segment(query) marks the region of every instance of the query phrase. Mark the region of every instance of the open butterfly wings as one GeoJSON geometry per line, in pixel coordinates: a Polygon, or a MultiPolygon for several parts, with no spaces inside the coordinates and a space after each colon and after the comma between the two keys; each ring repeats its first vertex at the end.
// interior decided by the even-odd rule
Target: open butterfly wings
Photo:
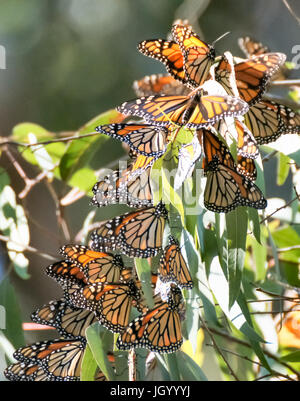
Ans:
{"type": "Polygon", "coordinates": [[[175,79],[170,75],[158,74],[153,74],[150,76],[146,76],[139,80],[134,81],[133,88],[137,96],[139,97],[162,94],[171,95],[186,95],[190,93],[191,89],[179,81],[175,79]]]}
{"type": "Polygon", "coordinates": [[[144,97],[125,102],[117,108],[120,113],[142,117],[147,121],[154,123],[159,126],[168,126],[172,124],[183,126],[187,128],[198,128],[205,127],[216,122],[225,117],[234,117],[242,115],[248,111],[248,107],[247,103],[237,98],[229,96],[212,95],[210,96],[201,96],[201,91],[185,96],[170,96],[164,95],[144,97]]]}
{"type": "MultiPolygon", "coordinates": [[[[250,106],[259,101],[264,93],[271,78],[279,69],[287,57],[282,53],[268,53],[253,57],[247,60],[238,63],[234,65],[234,72],[237,88],[241,99],[247,102],[250,106]]],[[[215,79],[223,85],[229,95],[233,95],[229,78],[231,71],[231,66],[224,55],[216,68],[215,73],[215,79]]]]}

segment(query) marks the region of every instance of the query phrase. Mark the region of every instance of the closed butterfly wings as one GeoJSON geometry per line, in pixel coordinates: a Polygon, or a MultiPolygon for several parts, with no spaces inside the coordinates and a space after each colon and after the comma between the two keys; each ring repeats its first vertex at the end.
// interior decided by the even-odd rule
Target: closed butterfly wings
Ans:
{"type": "Polygon", "coordinates": [[[181,346],[183,341],[182,337],[180,317],[180,309],[182,306],[182,296],[179,289],[172,287],[167,302],[159,301],[154,308],[149,310],[130,323],[123,333],[120,334],[117,341],[117,347],[121,350],[142,347],[146,348],[154,352],[163,353],[169,353],[177,351],[181,346]]]}
{"type": "Polygon", "coordinates": [[[282,104],[265,99],[257,103],[249,109],[249,110],[245,115],[245,123],[252,133],[258,144],[262,145],[274,141],[283,134],[300,134],[300,114],[294,111],[290,108],[282,104]]]}
{"type": "Polygon", "coordinates": [[[47,325],[55,328],[64,339],[77,339],[84,338],[86,328],[97,321],[94,314],[87,310],[78,309],[73,307],[63,299],[56,301],[51,301],[47,304],[33,312],[31,316],[32,321],[38,324],[47,325]]]}
{"type": "Polygon", "coordinates": [[[210,68],[215,60],[215,49],[210,45],[201,40],[193,31],[190,25],[175,24],[172,28],[172,34],[175,40],[179,45],[184,58],[184,69],[187,83],[194,88],[202,85],[208,77],[210,68]]]}
{"type": "Polygon", "coordinates": [[[128,144],[130,148],[140,154],[147,156],[160,157],[165,152],[167,143],[168,130],[162,127],[160,128],[154,126],[142,124],[111,124],[109,125],[104,125],[96,127],[96,131],[100,132],[107,135],[124,142],[128,144]]]}
{"type": "Polygon", "coordinates": [[[132,162],[129,167],[123,170],[116,170],[99,181],[94,185],[93,190],[94,195],[91,201],[93,205],[100,207],[106,206],[110,204],[123,203],[133,207],[141,207],[150,206],[153,204],[152,197],[152,191],[150,178],[151,168],[156,159],[153,157],[149,157],[142,155],[138,155],[132,162]]]}
{"type": "Polygon", "coordinates": [[[145,55],[152,58],[156,59],[160,61],[165,65],[167,70],[171,76],[180,81],[185,83],[184,60],[180,48],[178,44],[174,42],[161,39],[151,39],[141,42],[138,46],[138,50],[145,55]]]}
{"type": "Polygon", "coordinates": [[[205,158],[203,163],[204,171],[207,176],[207,180],[204,193],[204,204],[207,209],[218,213],[222,212],[226,213],[234,209],[238,206],[249,206],[258,209],[266,208],[267,202],[259,188],[248,178],[237,171],[234,161],[229,151],[225,145],[221,143],[217,137],[212,137],[213,134],[206,130],[202,139],[205,158]]]}
{"type": "Polygon", "coordinates": [[[38,366],[42,368],[48,380],[61,381],[79,381],[82,359],[86,344],[86,339],[76,340],[60,340],[45,341],[21,348],[15,351],[14,356],[17,360],[26,364],[33,364],[34,366],[38,366]]]}
{"type": "Polygon", "coordinates": [[[140,294],[132,279],[127,282],[121,283],[97,283],[88,285],[72,295],[71,302],[77,307],[87,309],[90,311],[94,312],[97,319],[103,326],[115,333],[122,332],[128,324],[132,306],[138,302],[140,298],[140,294]]]}
{"type": "Polygon", "coordinates": [[[192,280],[187,264],[182,255],[178,241],[174,237],[170,236],[169,239],[169,243],[164,250],[164,252],[160,260],[159,277],[162,282],[175,282],[179,287],[184,288],[192,288],[193,285],[192,280]]]}
{"type": "Polygon", "coordinates": [[[86,246],[80,245],[74,245],[70,244],[62,247],[60,251],[69,262],[76,264],[83,273],[87,283],[108,282],[118,282],[123,279],[123,275],[128,270],[124,268],[123,261],[119,255],[114,255],[110,253],[102,252],[97,252],[86,246]]]}
{"type": "Polygon", "coordinates": [[[164,204],[160,203],[154,207],[143,208],[133,212],[130,212],[101,224],[99,228],[94,231],[91,236],[92,241],[92,248],[96,250],[119,250],[128,256],[144,258],[155,256],[161,250],[164,228],[167,217],[167,213],[164,204]]]}

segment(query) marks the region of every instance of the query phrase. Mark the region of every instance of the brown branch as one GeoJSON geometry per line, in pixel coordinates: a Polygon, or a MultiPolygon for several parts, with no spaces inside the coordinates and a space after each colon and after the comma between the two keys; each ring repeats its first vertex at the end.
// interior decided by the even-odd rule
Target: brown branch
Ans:
{"type": "Polygon", "coordinates": [[[212,341],[213,345],[216,350],[220,355],[224,361],[229,370],[230,374],[233,376],[236,381],[240,381],[231,367],[226,358],[224,354],[221,349],[216,342],[212,333],[211,329],[209,328],[208,327],[205,322],[199,314],[199,317],[201,324],[205,330],[206,330],[210,337],[212,341]]]}
{"type": "MultiPolygon", "coordinates": [[[[227,333],[220,331],[217,329],[210,327],[209,330],[213,333],[222,337],[225,338],[231,342],[234,342],[241,345],[246,347],[252,349],[252,348],[251,344],[247,343],[248,342],[243,340],[232,336],[227,333]]],[[[298,380],[300,380],[300,372],[295,369],[289,364],[283,361],[278,357],[270,352],[266,350],[264,350],[265,355],[277,362],[283,366],[290,370],[297,376],[298,380]]]]}
{"type": "Polygon", "coordinates": [[[71,237],[69,228],[67,223],[64,217],[64,208],[61,204],[59,199],[55,191],[50,182],[47,181],[47,186],[51,196],[55,204],[57,221],[58,225],[61,229],[63,234],[66,241],[69,242],[71,237]]]}
{"type": "Polygon", "coordinates": [[[8,138],[0,138],[0,146],[4,146],[9,145],[18,146],[26,148],[29,148],[33,146],[42,145],[48,145],[53,143],[62,142],[67,142],[73,140],[83,139],[89,137],[94,136],[100,134],[97,132],[94,132],[90,133],[78,136],[70,136],[61,138],[57,138],[52,140],[43,141],[32,144],[27,143],[23,143],[11,140],[8,138]]]}
{"type": "Polygon", "coordinates": [[[295,18],[299,25],[300,25],[300,19],[295,13],[292,9],[290,5],[288,4],[287,0],[282,0],[284,4],[292,16],[295,18]]]}
{"type": "Polygon", "coordinates": [[[6,236],[0,235],[0,241],[7,242],[11,242],[17,246],[21,247],[25,250],[23,251],[21,251],[12,249],[8,249],[8,251],[10,251],[18,253],[27,251],[32,253],[37,254],[46,259],[53,260],[57,259],[57,255],[53,255],[41,252],[37,249],[31,246],[24,244],[19,243],[6,236]]]}
{"type": "Polygon", "coordinates": [[[299,200],[299,196],[295,187],[294,185],[294,190],[296,194],[296,197],[291,200],[284,205],[278,208],[273,212],[260,221],[260,225],[261,224],[270,218],[279,211],[287,207],[293,203],[294,201],[299,200]]]}

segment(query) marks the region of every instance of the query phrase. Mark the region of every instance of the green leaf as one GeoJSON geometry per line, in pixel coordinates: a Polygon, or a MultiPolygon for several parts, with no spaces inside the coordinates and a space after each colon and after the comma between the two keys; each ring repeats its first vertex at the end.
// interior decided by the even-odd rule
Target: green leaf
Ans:
{"type": "Polygon", "coordinates": [[[242,275],[244,264],[246,248],[246,242],[248,222],[247,208],[239,207],[238,208],[226,214],[227,242],[228,240],[228,267],[227,265],[229,284],[229,308],[231,307],[237,298],[240,290],[242,279],[242,275]]]}
{"type": "MultiPolygon", "coordinates": [[[[54,134],[37,124],[31,123],[22,123],[17,125],[13,128],[12,135],[13,139],[18,142],[28,144],[30,143],[30,137],[33,135],[36,139],[37,143],[47,141],[52,141],[56,139],[54,134]]],[[[42,145],[42,148],[48,155],[51,158],[52,164],[58,163],[66,149],[66,144],[61,142],[54,142],[46,145],[42,145]]],[[[30,163],[34,165],[39,165],[41,160],[43,156],[38,157],[36,154],[36,146],[29,147],[24,149],[24,147],[20,146],[19,150],[24,159],[30,163]]],[[[59,178],[58,173],[58,169],[54,170],[56,176],[59,178]]]]}
{"type": "Polygon", "coordinates": [[[82,381],[95,381],[95,377],[98,369],[98,366],[96,360],[94,359],[93,354],[88,344],[87,343],[84,353],[82,361],[80,379],[82,381]]]}
{"type": "Polygon", "coordinates": [[[163,357],[168,368],[168,371],[170,375],[170,380],[173,381],[179,381],[180,379],[180,368],[178,362],[177,355],[178,355],[180,351],[176,353],[166,354],[163,357]]]}
{"type": "Polygon", "coordinates": [[[110,349],[112,342],[112,334],[104,328],[97,322],[90,326],[86,330],[86,338],[91,350],[92,354],[98,365],[100,369],[109,381],[115,380],[115,375],[112,367],[107,358],[107,354],[110,349]]]}
{"type": "Polygon", "coordinates": [[[92,196],[92,189],[94,185],[97,180],[95,173],[92,169],[87,167],[83,167],[76,171],[72,176],[68,183],[70,186],[79,188],[82,192],[83,191],[87,193],[87,195],[92,196]]]}
{"type": "Polygon", "coordinates": [[[3,328],[3,333],[6,337],[13,345],[15,348],[19,348],[25,344],[25,340],[23,331],[22,326],[22,322],[19,304],[15,291],[8,278],[6,278],[1,281],[0,286],[0,303],[1,307],[0,312],[1,313],[0,320],[0,328],[3,328]]]}
{"type": "Polygon", "coordinates": [[[267,249],[265,241],[261,244],[256,241],[253,237],[249,237],[247,242],[250,247],[251,245],[252,251],[252,255],[254,259],[255,263],[255,280],[258,281],[263,281],[265,278],[267,271],[267,265],[266,261],[267,255],[267,249]]]}
{"type": "Polygon", "coordinates": [[[141,282],[142,286],[142,288],[146,301],[149,308],[153,308],[154,307],[153,292],[151,282],[151,268],[147,260],[148,259],[139,258],[135,258],[134,261],[138,277],[141,282]]]}
{"type": "Polygon", "coordinates": [[[280,151],[277,155],[278,162],[277,169],[277,185],[279,185],[279,186],[284,184],[287,178],[289,173],[290,167],[289,162],[290,164],[290,158],[282,153],[280,151]]]}
{"type": "Polygon", "coordinates": [[[203,371],[197,363],[185,353],[181,351],[180,351],[176,353],[177,364],[180,374],[180,379],[183,381],[207,381],[207,378],[203,371]]]}
{"type": "Polygon", "coordinates": [[[249,207],[247,208],[248,212],[248,215],[249,219],[250,227],[255,238],[258,243],[261,244],[261,226],[259,217],[257,209],[249,207]]]}
{"type": "Polygon", "coordinates": [[[236,300],[230,308],[229,305],[229,286],[228,282],[220,265],[217,256],[212,261],[210,266],[209,283],[218,303],[225,314],[234,326],[244,334],[252,341],[259,342],[263,342],[264,340],[253,329],[249,324],[246,319],[242,310],[237,301],[236,300]]]}
{"type": "Polygon", "coordinates": [[[287,354],[280,358],[282,362],[300,362],[300,350],[298,351],[292,352],[287,354]]]}
{"type": "Polygon", "coordinates": [[[95,126],[116,122],[120,122],[125,117],[115,110],[110,110],[105,113],[99,115],[84,125],[75,135],[77,137],[94,132],[95,136],[86,137],[74,140],[68,145],[67,149],[60,162],[59,168],[62,179],[67,182],[70,180],[74,173],[84,167],[86,167],[96,152],[105,143],[110,140],[110,137],[106,135],[101,135],[95,131],[95,126]]]}

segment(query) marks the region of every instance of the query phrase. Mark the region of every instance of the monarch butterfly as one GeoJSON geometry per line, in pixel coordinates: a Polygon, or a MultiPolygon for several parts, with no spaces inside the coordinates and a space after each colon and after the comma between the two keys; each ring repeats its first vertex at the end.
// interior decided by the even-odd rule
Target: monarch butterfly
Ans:
{"type": "Polygon", "coordinates": [[[159,39],[152,39],[150,40],[145,40],[139,43],[138,48],[141,53],[147,56],[158,60],[164,64],[169,74],[177,80],[185,83],[186,79],[184,68],[184,61],[183,56],[181,52],[180,47],[176,42],[159,39]]]}
{"type": "Polygon", "coordinates": [[[42,367],[48,379],[56,381],[78,381],[80,376],[80,372],[83,355],[87,341],[82,337],[80,340],[66,340],[62,339],[39,342],[19,349],[15,351],[14,356],[19,362],[30,363],[42,367]]]}
{"type": "Polygon", "coordinates": [[[175,287],[171,287],[167,303],[161,300],[156,304],[154,308],[150,310],[138,317],[130,323],[123,333],[120,334],[117,340],[117,347],[121,350],[123,350],[140,347],[149,349],[151,351],[161,353],[172,353],[176,351],[181,347],[183,340],[181,330],[180,316],[179,312],[182,307],[182,295],[180,290],[175,287]]]}
{"type": "Polygon", "coordinates": [[[238,39],[238,42],[239,46],[246,56],[246,57],[250,58],[250,57],[267,53],[270,51],[268,47],[248,36],[247,37],[243,37],[238,39]]]}
{"type": "Polygon", "coordinates": [[[164,250],[164,252],[160,260],[159,275],[161,282],[167,282],[172,281],[176,283],[180,288],[192,288],[193,286],[192,279],[187,265],[181,253],[179,243],[173,236],[169,236],[169,242],[168,246],[164,250]]]}
{"type": "Polygon", "coordinates": [[[154,207],[143,208],[136,211],[127,213],[121,216],[117,216],[111,220],[102,223],[99,228],[94,231],[91,236],[92,241],[92,249],[97,250],[104,251],[109,249],[114,250],[118,249],[123,253],[130,257],[148,258],[156,255],[161,250],[162,246],[163,232],[168,213],[164,205],[161,201],[154,207]]]}
{"type": "Polygon", "coordinates": [[[247,127],[245,124],[238,120],[235,120],[235,126],[237,133],[237,152],[238,156],[239,156],[243,158],[255,159],[258,157],[259,153],[256,141],[252,133],[247,127]]]}
{"type": "Polygon", "coordinates": [[[84,274],[87,283],[104,282],[118,282],[123,279],[123,275],[127,276],[128,271],[124,267],[122,259],[120,255],[114,255],[110,253],[100,252],[93,251],[93,250],[86,246],[80,245],[65,245],[59,250],[68,261],[77,265],[84,274]]]}
{"type": "Polygon", "coordinates": [[[101,207],[111,204],[120,203],[124,203],[131,207],[136,207],[138,208],[153,205],[152,189],[151,188],[150,179],[151,169],[146,169],[139,174],[133,173],[133,175],[131,170],[132,166],[123,171],[117,170],[96,183],[93,188],[94,195],[91,201],[92,204],[96,206],[101,207]]]}
{"type": "Polygon", "coordinates": [[[55,263],[51,265],[46,268],[46,274],[53,279],[58,282],[64,291],[64,297],[69,304],[70,301],[70,295],[75,291],[83,287],[87,283],[83,273],[80,269],[75,263],[63,260],[55,263]]]}
{"type": "Polygon", "coordinates": [[[258,209],[263,209],[267,206],[267,202],[259,188],[254,184],[248,178],[237,172],[237,170],[229,167],[221,163],[217,156],[214,156],[212,161],[208,163],[206,168],[207,180],[204,193],[204,204],[206,208],[212,211],[220,213],[222,212],[226,213],[234,209],[238,206],[249,206],[258,209]]]}
{"type": "Polygon", "coordinates": [[[179,45],[184,58],[184,62],[183,66],[186,77],[186,80],[189,85],[193,87],[197,87],[203,84],[208,77],[210,68],[215,60],[215,48],[201,40],[192,30],[191,26],[187,25],[175,24],[172,28],[172,34],[175,40],[179,45]]]}
{"type": "MultiPolygon", "coordinates": [[[[235,163],[233,158],[226,146],[214,134],[208,130],[197,130],[198,138],[204,149],[204,154],[208,156],[203,158],[202,166],[206,174],[208,160],[212,160],[215,154],[221,162],[230,168],[235,169],[241,174],[245,176],[252,181],[256,180],[257,173],[255,164],[253,159],[257,157],[258,153],[257,147],[252,140],[252,133],[247,134],[247,128],[240,122],[237,119],[235,123],[238,135],[238,148],[237,163],[235,163]]],[[[220,132],[224,135],[224,130],[220,132]]]]}
{"type": "Polygon", "coordinates": [[[169,75],[158,74],[154,74],[150,76],[146,76],[139,80],[134,81],[133,88],[135,92],[138,97],[154,95],[162,94],[171,95],[187,95],[191,90],[191,89],[169,75]]]}
{"type": "Polygon", "coordinates": [[[185,96],[171,96],[163,95],[144,97],[125,102],[116,109],[123,114],[136,115],[159,126],[165,126],[173,123],[186,126],[188,128],[199,128],[207,126],[216,122],[225,117],[234,117],[245,114],[248,110],[248,106],[246,102],[237,98],[229,96],[212,95],[208,96],[204,96],[202,91],[200,90],[185,96]]]}
{"type": "Polygon", "coordinates": [[[72,294],[72,301],[75,306],[86,309],[95,313],[96,317],[102,325],[111,331],[117,333],[123,331],[128,324],[132,305],[140,300],[140,294],[132,279],[126,283],[97,283],[89,285],[72,294]]]}
{"type": "Polygon", "coordinates": [[[86,283],[83,272],[80,269],[75,263],[63,260],[50,265],[46,269],[47,275],[51,277],[57,281],[63,288],[71,283],[78,284],[82,284],[86,283]]]}
{"type": "Polygon", "coordinates": [[[109,125],[96,126],[95,130],[102,133],[124,142],[128,144],[129,147],[138,153],[147,156],[160,157],[166,151],[168,132],[167,128],[161,127],[159,128],[155,126],[143,124],[109,124],[109,125]]]}
{"type": "Polygon", "coordinates": [[[57,301],[51,301],[32,313],[31,318],[33,322],[44,325],[48,325],[55,328],[64,339],[78,339],[85,336],[85,329],[97,321],[94,314],[88,310],[84,310],[72,307],[71,307],[63,298],[57,301]]]}
{"type": "MultiPolygon", "coordinates": [[[[238,39],[238,43],[241,50],[243,51],[247,58],[251,58],[261,54],[270,53],[270,51],[268,47],[250,37],[243,37],[238,39]]],[[[288,76],[290,71],[285,65],[282,65],[278,71],[271,77],[271,80],[283,80],[287,79],[288,76]]]]}
{"type": "MultiPolygon", "coordinates": [[[[267,53],[261,55],[255,56],[247,60],[241,62],[234,65],[234,73],[238,92],[242,100],[246,101],[251,106],[260,100],[271,78],[285,61],[286,57],[283,53],[267,53]]],[[[231,88],[229,77],[231,73],[231,66],[224,55],[215,70],[215,79],[223,85],[229,95],[233,95],[231,88]]]]}
{"type": "Polygon", "coordinates": [[[282,104],[267,100],[264,100],[251,107],[245,117],[245,124],[253,134],[258,144],[262,145],[276,140],[280,136],[283,134],[300,134],[300,114],[294,111],[290,108],[282,104]]]}
{"type": "Polygon", "coordinates": [[[266,208],[267,203],[261,191],[256,185],[252,183],[250,179],[240,173],[237,169],[235,162],[228,149],[217,137],[207,130],[201,132],[197,132],[199,136],[199,140],[202,140],[204,155],[203,166],[207,179],[204,194],[204,204],[206,208],[215,212],[228,212],[234,209],[238,206],[249,206],[258,209],[266,208]]]}
{"type": "Polygon", "coordinates": [[[29,363],[19,362],[9,366],[4,370],[4,374],[7,379],[11,381],[51,381],[48,377],[43,368],[36,363],[29,363]]]}

